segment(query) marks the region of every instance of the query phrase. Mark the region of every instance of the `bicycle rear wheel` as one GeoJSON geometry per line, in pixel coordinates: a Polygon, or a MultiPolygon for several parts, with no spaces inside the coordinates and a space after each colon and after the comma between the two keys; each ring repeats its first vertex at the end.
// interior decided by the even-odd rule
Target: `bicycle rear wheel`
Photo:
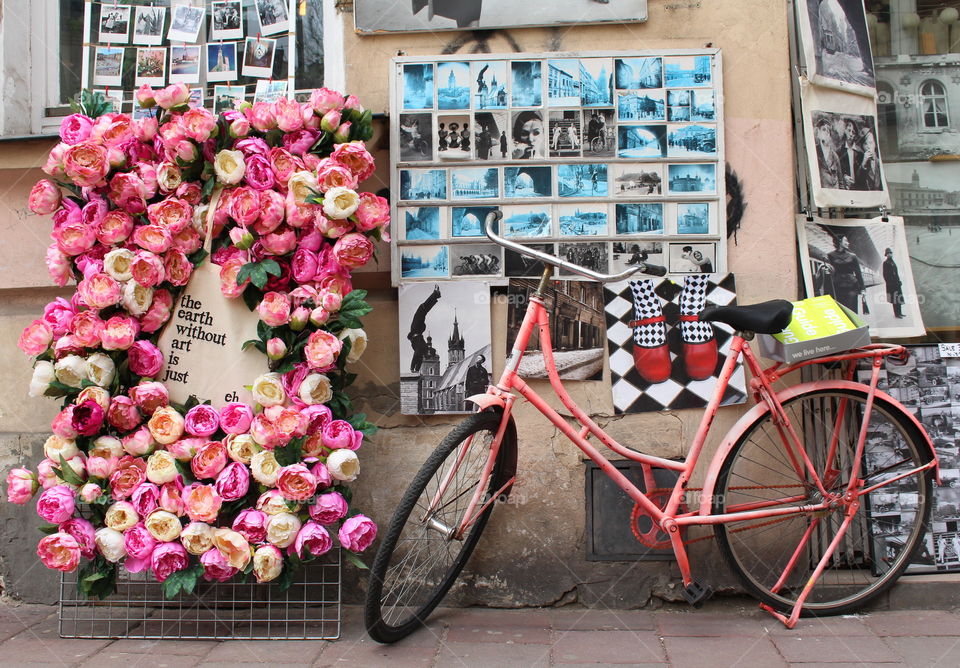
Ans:
{"type": "MultiPolygon", "coordinates": [[[[450,537],[450,533],[460,522],[481,479],[481,474],[501,420],[502,411],[472,414],[453,429],[426,461],[401,499],[372,565],[365,607],[366,630],[374,640],[384,643],[396,642],[420,627],[453,585],[473,551],[496,503],[490,504],[459,541],[450,537]],[[427,517],[427,511],[449,474],[450,480],[433,512],[427,517]]],[[[482,501],[499,490],[505,483],[507,463],[515,454],[517,432],[511,419],[504,436],[482,501]]]]}
{"type": "MultiPolygon", "coordinates": [[[[931,460],[929,449],[915,425],[895,406],[877,398],[873,406],[859,474],[864,489],[880,485],[876,490],[861,495],[859,509],[804,603],[802,614],[809,616],[848,613],[857,609],[893,585],[919,549],[929,522],[933,475],[930,469],[899,477],[931,460]]],[[[725,558],[747,589],[760,600],[783,612],[790,611],[844,520],[846,507],[839,503],[835,508],[817,512],[745,520],[715,526],[715,533],[725,558]]],[[[764,504],[768,509],[820,502],[820,494],[808,477],[798,475],[786,452],[779,429],[768,412],[752,424],[745,432],[723,463],[718,479],[713,513],[737,512],[750,504],[764,504]]],[[[867,397],[866,391],[839,388],[806,392],[783,404],[785,411],[828,493],[843,493],[852,473],[852,464],[867,397]],[[839,474],[832,482],[823,478],[832,437],[838,438],[832,464],[839,474]]]]}

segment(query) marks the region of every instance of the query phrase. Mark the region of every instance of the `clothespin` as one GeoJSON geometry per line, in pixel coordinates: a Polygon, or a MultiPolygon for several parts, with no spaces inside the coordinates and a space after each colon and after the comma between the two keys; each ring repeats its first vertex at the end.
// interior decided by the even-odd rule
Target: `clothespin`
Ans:
{"type": "Polygon", "coordinates": [[[300,0],[298,7],[298,12],[301,17],[306,16],[307,4],[307,0],[300,0]]]}
{"type": "Polygon", "coordinates": [[[881,205],[879,208],[881,215],[881,220],[884,222],[889,222],[889,219],[887,213],[888,212],[887,207],[881,205]]]}
{"type": "Polygon", "coordinates": [[[809,207],[804,207],[803,212],[806,216],[806,221],[811,223],[814,219],[810,210],[809,207]]]}

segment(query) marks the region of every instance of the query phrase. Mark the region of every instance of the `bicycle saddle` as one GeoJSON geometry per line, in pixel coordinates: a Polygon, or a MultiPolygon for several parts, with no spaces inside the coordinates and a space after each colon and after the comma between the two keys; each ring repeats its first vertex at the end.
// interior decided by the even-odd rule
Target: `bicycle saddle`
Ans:
{"type": "Polygon", "coordinates": [[[707,306],[699,315],[700,321],[710,321],[726,323],[737,330],[768,334],[778,333],[788,326],[790,322],[793,308],[793,304],[787,300],[778,299],[751,305],[739,306],[707,306]]]}

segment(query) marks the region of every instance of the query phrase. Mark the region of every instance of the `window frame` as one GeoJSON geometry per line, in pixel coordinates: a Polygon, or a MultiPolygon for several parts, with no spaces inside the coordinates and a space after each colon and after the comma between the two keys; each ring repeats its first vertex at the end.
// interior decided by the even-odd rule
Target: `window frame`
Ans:
{"type": "Polygon", "coordinates": [[[943,83],[936,79],[924,79],[918,86],[918,95],[921,132],[939,133],[945,131],[950,125],[950,112],[946,87],[943,83]],[[934,108],[932,112],[934,122],[942,114],[944,118],[944,124],[928,125],[926,105],[928,101],[934,101],[934,108]],[[940,93],[925,94],[923,89],[928,86],[939,88],[940,93]],[[943,111],[937,111],[935,102],[942,101],[943,111]]]}

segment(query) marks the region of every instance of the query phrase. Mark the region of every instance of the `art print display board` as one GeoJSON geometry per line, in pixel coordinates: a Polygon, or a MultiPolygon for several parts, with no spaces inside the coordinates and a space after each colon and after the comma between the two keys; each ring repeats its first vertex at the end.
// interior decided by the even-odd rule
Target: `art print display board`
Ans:
{"type": "Polygon", "coordinates": [[[490,304],[489,282],[475,280],[450,283],[414,283],[402,285],[399,291],[399,333],[401,413],[426,415],[474,412],[474,404],[464,401],[466,397],[485,392],[491,381],[490,304]]]}
{"type": "MultiPolygon", "coordinates": [[[[666,278],[632,280],[604,285],[605,316],[614,408],[617,414],[674,409],[705,407],[713,395],[720,371],[730,351],[734,330],[726,324],[685,321],[682,317],[696,315],[707,306],[736,305],[734,274],[715,275],[697,274],[688,276],[676,283],[666,278]]],[[[721,405],[744,403],[747,398],[745,372],[740,361],[722,398],[721,405]]]]}
{"type": "Polygon", "coordinates": [[[890,200],[883,172],[878,141],[877,106],[873,98],[828,88],[817,87],[802,77],[800,87],[805,145],[814,205],[819,208],[842,207],[876,208],[889,206],[890,200]]]}
{"type": "Polygon", "coordinates": [[[795,5],[797,10],[800,42],[807,70],[807,75],[812,83],[857,93],[872,98],[876,93],[874,68],[863,0],[796,0],[795,5]]]}
{"type": "Polygon", "coordinates": [[[690,51],[570,54],[517,54],[395,58],[391,83],[391,185],[394,222],[392,282],[484,279],[492,281],[540,275],[535,264],[488,241],[482,225],[489,211],[502,212],[501,235],[602,273],[618,272],[641,260],[666,265],[674,275],[723,272],[726,266],[722,96],[720,52],[714,48],[690,51]]]}
{"type": "Polygon", "coordinates": [[[901,338],[924,335],[925,331],[919,305],[921,299],[915,288],[910,256],[906,240],[903,219],[895,216],[869,219],[827,219],[798,215],[797,222],[803,273],[807,295],[813,297],[828,294],[862,318],[869,326],[872,337],[901,338]]]}

